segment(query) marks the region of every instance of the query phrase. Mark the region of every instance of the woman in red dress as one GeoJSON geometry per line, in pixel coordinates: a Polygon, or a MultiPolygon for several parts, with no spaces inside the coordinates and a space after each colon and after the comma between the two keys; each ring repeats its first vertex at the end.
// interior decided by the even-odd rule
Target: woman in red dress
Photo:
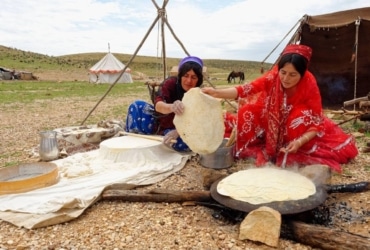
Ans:
{"type": "Polygon", "coordinates": [[[332,121],[323,115],[320,94],[315,78],[308,70],[308,64],[312,55],[312,51],[310,47],[303,45],[290,44],[284,50],[277,64],[273,69],[254,81],[236,87],[221,89],[203,88],[203,92],[217,98],[232,99],[237,99],[239,103],[238,114],[225,113],[225,119],[226,133],[228,133],[236,126],[237,136],[235,147],[235,157],[241,159],[249,157],[255,157],[257,167],[272,162],[281,167],[285,155],[285,166],[298,166],[316,164],[328,165],[333,171],[341,172],[341,165],[356,157],[358,153],[354,138],[346,133],[332,121]]]}

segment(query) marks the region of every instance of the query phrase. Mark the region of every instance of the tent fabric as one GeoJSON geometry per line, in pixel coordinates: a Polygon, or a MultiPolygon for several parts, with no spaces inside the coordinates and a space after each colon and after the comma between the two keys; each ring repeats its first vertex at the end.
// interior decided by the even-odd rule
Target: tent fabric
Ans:
{"type": "MultiPolygon", "coordinates": [[[[90,77],[89,78],[90,82],[97,83],[110,83],[110,84],[114,83],[121,74],[125,66],[125,65],[116,58],[113,54],[109,52],[98,62],[94,66],[89,69],[89,73],[90,77]]],[[[133,81],[131,75],[131,71],[128,67],[116,83],[132,83],[133,81]]]]}
{"type": "Polygon", "coordinates": [[[359,17],[363,20],[370,20],[370,7],[365,8],[356,9],[341,11],[328,14],[312,16],[306,16],[310,19],[306,21],[308,22],[310,26],[315,27],[315,26],[320,27],[339,27],[347,25],[352,23],[359,17]]]}
{"type": "Polygon", "coordinates": [[[322,97],[324,107],[336,106],[348,100],[366,96],[370,91],[370,45],[370,7],[365,8],[354,9],[314,16],[305,15],[301,20],[300,26],[292,39],[302,44],[312,47],[313,53],[309,68],[317,79],[318,84],[322,97]],[[357,55],[356,52],[356,40],[357,42],[357,55]]]}

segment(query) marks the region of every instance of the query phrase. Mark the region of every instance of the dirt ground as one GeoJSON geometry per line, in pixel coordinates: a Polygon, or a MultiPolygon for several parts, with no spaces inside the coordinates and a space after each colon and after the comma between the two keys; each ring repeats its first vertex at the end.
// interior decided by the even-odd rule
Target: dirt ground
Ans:
{"type": "MultiPolygon", "coordinates": [[[[275,249],[260,243],[238,239],[239,227],[240,223],[234,223],[225,217],[217,218],[214,209],[204,206],[186,206],[180,203],[127,202],[117,201],[99,201],[89,208],[78,218],[69,222],[43,228],[31,230],[17,227],[7,222],[0,220],[0,249],[184,249],[275,249]]],[[[39,137],[38,132],[46,128],[56,128],[77,125],[87,114],[96,103],[95,99],[87,98],[83,100],[77,99],[41,101],[25,105],[19,104],[0,105],[0,129],[1,133],[0,166],[4,167],[8,162],[35,162],[40,159],[31,151],[39,144],[39,137]]],[[[331,194],[323,205],[330,210],[330,220],[326,221],[325,227],[355,234],[370,238],[370,191],[366,192],[331,194]]],[[[160,182],[145,188],[158,188],[183,191],[198,190],[204,190],[202,174],[205,170],[199,163],[199,156],[193,156],[181,171],[160,182]]],[[[370,154],[362,152],[366,145],[366,139],[362,137],[357,137],[360,155],[352,162],[343,166],[343,174],[333,174],[331,184],[341,184],[362,182],[370,180],[370,154]]],[[[279,245],[276,249],[320,249],[280,237],[279,245]]],[[[130,97],[124,100],[111,98],[108,96],[99,106],[98,112],[103,113],[112,106],[133,101],[136,97],[130,97]]],[[[240,162],[227,169],[217,170],[224,174],[246,167],[247,163],[240,162]]],[[[341,245],[335,249],[343,249],[341,245]]]]}

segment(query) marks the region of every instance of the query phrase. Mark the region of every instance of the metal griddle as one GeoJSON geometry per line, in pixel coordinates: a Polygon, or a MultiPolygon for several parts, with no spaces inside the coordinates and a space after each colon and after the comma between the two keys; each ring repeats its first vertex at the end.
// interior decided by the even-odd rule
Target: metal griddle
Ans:
{"type": "Polygon", "coordinates": [[[282,214],[294,214],[299,213],[310,210],[322,204],[326,200],[328,195],[325,186],[316,186],[316,193],[312,195],[305,199],[290,201],[279,201],[268,203],[260,204],[256,205],[234,199],[227,196],[222,195],[217,192],[217,186],[221,179],[212,184],[210,190],[212,198],[221,204],[227,207],[237,210],[245,212],[249,212],[263,206],[269,207],[278,211],[282,214]]]}

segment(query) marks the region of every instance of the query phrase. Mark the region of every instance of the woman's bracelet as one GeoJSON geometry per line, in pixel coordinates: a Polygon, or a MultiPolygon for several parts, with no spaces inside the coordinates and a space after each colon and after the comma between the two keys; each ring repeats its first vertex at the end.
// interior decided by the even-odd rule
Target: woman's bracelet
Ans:
{"type": "Polygon", "coordinates": [[[305,135],[303,135],[297,140],[299,143],[299,147],[300,147],[304,144],[308,142],[310,140],[308,136],[304,134],[305,135]],[[302,140],[304,140],[304,143],[302,143],[302,140]]]}
{"type": "Polygon", "coordinates": [[[306,143],[311,140],[310,139],[307,135],[303,134],[305,135],[300,136],[306,139],[305,143],[306,143]]]}

